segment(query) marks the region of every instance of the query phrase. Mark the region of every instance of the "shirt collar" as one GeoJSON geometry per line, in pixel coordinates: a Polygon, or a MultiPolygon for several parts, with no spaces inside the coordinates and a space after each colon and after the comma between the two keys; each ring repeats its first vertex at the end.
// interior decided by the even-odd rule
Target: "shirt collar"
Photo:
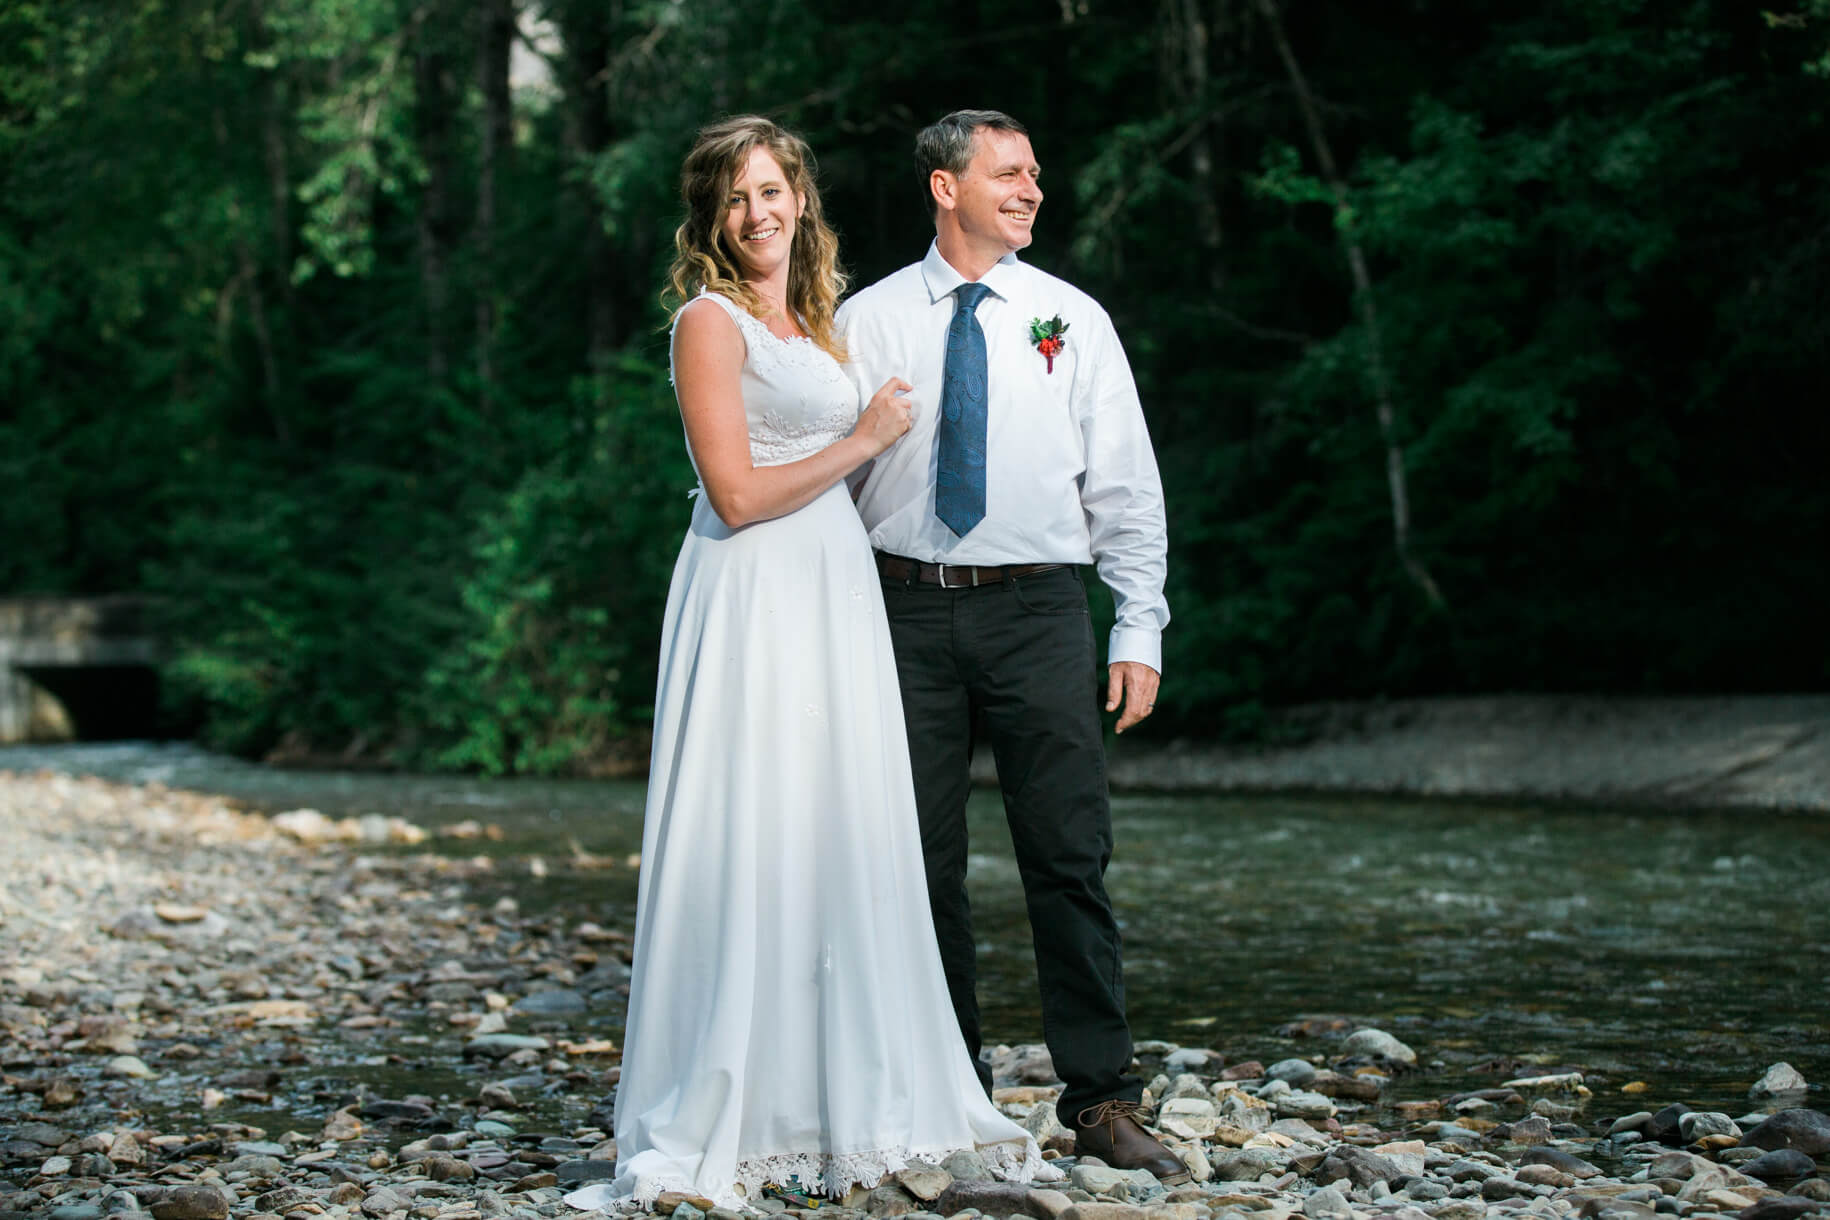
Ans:
{"type": "MultiPolygon", "coordinates": [[[[966,279],[940,254],[937,243],[932,243],[921,265],[923,279],[929,293],[931,303],[937,303],[951,294],[966,279]]],[[[1014,251],[1008,253],[989,269],[978,281],[1001,299],[1009,300],[1016,285],[1021,265],[1014,251]]]]}

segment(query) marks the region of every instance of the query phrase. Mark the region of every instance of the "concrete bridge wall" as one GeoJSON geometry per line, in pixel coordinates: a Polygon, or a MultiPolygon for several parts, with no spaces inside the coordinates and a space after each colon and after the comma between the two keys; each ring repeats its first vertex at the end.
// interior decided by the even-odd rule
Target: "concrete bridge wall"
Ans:
{"type": "Polygon", "coordinates": [[[0,744],[76,736],[75,719],[48,688],[61,675],[84,669],[142,669],[153,665],[160,652],[145,623],[149,599],[128,595],[85,598],[0,598],[0,744]]]}

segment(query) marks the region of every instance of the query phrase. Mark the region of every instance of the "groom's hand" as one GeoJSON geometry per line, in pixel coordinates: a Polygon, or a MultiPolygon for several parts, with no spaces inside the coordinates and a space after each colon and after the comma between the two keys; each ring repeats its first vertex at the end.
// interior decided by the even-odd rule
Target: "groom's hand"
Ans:
{"type": "Polygon", "coordinates": [[[1110,712],[1122,708],[1115,732],[1121,733],[1149,716],[1153,710],[1161,678],[1157,671],[1139,662],[1114,662],[1108,668],[1108,693],[1105,711],[1110,712]]]}

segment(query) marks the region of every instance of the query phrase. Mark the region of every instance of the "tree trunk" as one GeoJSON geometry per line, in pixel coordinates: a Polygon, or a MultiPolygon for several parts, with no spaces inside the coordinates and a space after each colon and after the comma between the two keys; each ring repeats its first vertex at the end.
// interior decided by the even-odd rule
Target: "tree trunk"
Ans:
{"type": "Polygon", "coordinates": [[[1353,230],[1347,188],[1334,159],[1315,101],[1283,28],[1276,0],[1256,0],[1295,94],[1322,176],[1336,201],[1336,232],[1345,252],[1355,288],[1355,302],[1365,336],[1367,371],[1374,393],[1379,430],[1385,448],[1387,485],[1391,505],[1395,551],[1406,573],[1434,608],[1446,609],[1446,601],[1424,564],[1414,555],[1411,545],[1411,521],[1404,452],[1398,440],[1392,387],[1385,363],[1382,336],[1372,283],[1364,251],[1353,230]]]}
{"type": "MultiPolygon", "coordinates": [[[[1171,80],[1179,82],[1183,102],[1204,111],[1209,107],[1211,26],[1206,0],[1168,0],[1175,10],[1173,25],[1178,35],[1170,45],[1180,62],[1172,64],[1171,80]]],[[[1195,199],[1196,236],[1204,250],[1216,256],[1222,244],[1223,234],[1216,190],[1216,165],[1211,124],[1205,122],[1189,142],[1189,161],[1195,199]]],[[[1210,289],[1217,292],[1222,285],[1222,262],[1215,256],[1205,260],[1210,280],[1210,289]]]]}
{"type": "MultiPolygon", "coordinates": [[[[292,193],[289,134],[292,126],[288,82],[278,67],[262,75],[262,144],[269,199],[269,239],[273,267],[278,271],[282,294],[289,305],[291,300],[292,244],[291,199],[292,193]]],[[[265,20],[264,0],[248,0],[248,18],[252,30],[251,45],[263,52],[273,45],[265,20]]]]}
{"type": "Polygon", "coordinates": [[[479,147],[476,212],[472,240],[477,271],[475,293],[476,353],[480,409],[485,416],[493,411],[498,291],[496,257],[499,172],[513,151],[513,119],[509,75],[510,53],[516,26],[513,0],[482,0],[477,9],[477,61],[479,90],[483,101],[479,147]]]}
{"type": "MultiPolygon", "coordinates": [[[[296,316],[296,293],[292,278],[293,246],[292,240],[290,134],[293,122],[286,67],[277,65],[261,74],[262,162],[266,173],[269,212],[267,230],[267,274],[275,288],[281,324],[276,328],[270,326],[264,303],[257,299],[256,326],[263,348],[268,352],[269,384],[278,403],[289,378],[289,371],[297,367],[294,329],[289,321],[296,316]]],[[[274,43],[265,20],[264,0],[248,0],[251,45],[265,51],[274,43]]],[[[282,418],[280,430],[286,432],[282,418]]]]}
{"type": "MultiPolygon", "coordinates": [[[[262,404],[275,437],[283,446],[292,444],[292,435],[281,400],[281,384],[258,261],[241,226],[243,214],[239,201],[231,197],[229,216],[233,229],[231,244],[237,272],[218,295],[219,344],[225,366],[233,368],[233,302],[238,291],[246,295],[261,373],[262,404]]],[[[235,143],[219,96],[212,108],[212,128],[219,151],[226,162],[233,161],[235,143]]]]}
{"type": "MultiPolygon", "coordinates": [[[[556,7],[554,15],[560,24],[567,55],[563,71],[568,111],[567,138],[573,163],[587,166],[610,147],[615,133],[609,96],[614,24],[620,15],[621,4],[574,3],[556,7]]],[[[609,368],[612,356],[622,340],[616,287],[621,283],[615,249],[607,237],[597,198],[586,176],[580,174],[570,192],[571,208],[581,240],[586,279],[588,367],[600,374],[609,368]]]]}
{"type": "Polygon", "coordinates": [[[425,354],[427,374],[433,386],[442,388],[448,380],[450,336],[450,270],[453,242],[452,198],[453,134],[452,116],[457,106],[457,92],[445,50],[438,40],[442,30],[435,13],[422,10],[416,21],[414,58],[416,94],[415,133],[426,176],[418,219],[418,241],[425,330],[425,354]]]}

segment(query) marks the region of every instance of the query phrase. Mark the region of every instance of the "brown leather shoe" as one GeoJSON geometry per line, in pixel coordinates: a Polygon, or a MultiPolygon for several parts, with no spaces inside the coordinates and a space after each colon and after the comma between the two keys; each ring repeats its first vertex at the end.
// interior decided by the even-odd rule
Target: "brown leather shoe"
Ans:
{"type": "Polygon", "coordinates": [[[1176,1185],[1190,1180],[1192,1174],[1182,1160],[1147,1132],[1134,1118],[1139,1103],[1115,1099],[1084,1109],[1075,1118],[1076,1154],[1094,1156],[1116,1169],[1146,1169],[1165,1185],[1176,1185]]]}

